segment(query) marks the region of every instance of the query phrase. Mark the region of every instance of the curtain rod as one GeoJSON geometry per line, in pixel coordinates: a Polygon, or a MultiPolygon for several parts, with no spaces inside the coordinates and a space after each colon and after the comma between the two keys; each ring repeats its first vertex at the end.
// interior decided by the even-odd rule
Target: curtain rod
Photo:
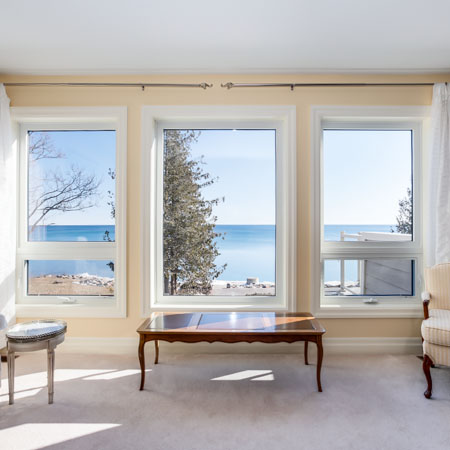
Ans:
{"type": "MultiPolygon", "coordinates": [[[[214,86],[206,82],[200,83],[100,83],[78,82],[11,82],[9,83],[4,83],[4,86],[50,87],[140,87],[143,91],[147,87],[168,87],[191,88],[201,88],[205,90],[214,86]]],[[[237,88],[274,87],[289,87],[292,91],[297,87],[363,87],[382,86],[386,87],[391,86],[432,86],[435,84],[430,82],[418,83],[236,83],[228,82],[221,84],[221,87],[229,89],[237,88]]]]}
{"type": "Polygon", "coordinates": [[[229,82],[227,83],[221,84],[221,87],[229,89],[243,87],[241,88],[248,87],[252,88],[255,87],[289,87],[293,91],[295,87],[360,87],[383,86],[433,86],[435,83],[235,83],[229,82]]]}
{"type": "Polygon", "coordinates": [[[143,91],[147,87],[175,87],[198,88],[206,89],[214,86],[205,82],[196,84],[192,83],[109,83],[67,82],[30,82],[16,83],[12,82],[10,83],[4,83],[4,86],[40,86],[73,87],[140,87],[143,91]]]}

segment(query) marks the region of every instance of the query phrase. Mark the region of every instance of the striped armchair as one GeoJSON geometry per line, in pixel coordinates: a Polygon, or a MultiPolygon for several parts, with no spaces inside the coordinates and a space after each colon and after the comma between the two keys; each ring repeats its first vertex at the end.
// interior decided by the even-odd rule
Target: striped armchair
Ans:
{"type": "Polygon", "coordinates": [[[425,269],[425,278],[426,290],[422,295],[425,319],[422,323],[421,331],[423,340],[423,368],[427,382],[427,389],[424,394],[427,399],[431,398],[432,390],[432,382],[430,368],[436,364],[450,366],[450,263],[441,264],[425,269]]]}

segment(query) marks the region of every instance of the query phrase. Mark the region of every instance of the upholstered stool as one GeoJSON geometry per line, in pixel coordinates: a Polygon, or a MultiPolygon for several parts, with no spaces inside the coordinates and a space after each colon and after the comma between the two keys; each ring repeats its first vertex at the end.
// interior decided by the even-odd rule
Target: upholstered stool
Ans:
{"type": "Polygon", "coordinates": [[[48,404],[53,403],[54,368],[55,350],[56,346],[63,342],[65,337],[65,333],[67,328],[66,322],[57,320],[40,320],[13,325],[6,333],[7,345],[8,380],[9,382],[9,403],[11,406],[14,402],[14,382],[15,360],[15,352],[27,352],[47,349],[48,371],[48,404]]]}

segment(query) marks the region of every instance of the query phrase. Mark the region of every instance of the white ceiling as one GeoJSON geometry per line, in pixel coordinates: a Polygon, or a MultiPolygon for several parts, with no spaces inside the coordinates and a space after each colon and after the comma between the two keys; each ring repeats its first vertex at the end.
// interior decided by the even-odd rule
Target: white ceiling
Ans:
{"type": "Polygon", "coordinates": [[[0,74],[116,74],[169,73],[224,73],[361,72],[441,72],[450,70],[450,0],[138,0],[0,0],[0,74]]]}

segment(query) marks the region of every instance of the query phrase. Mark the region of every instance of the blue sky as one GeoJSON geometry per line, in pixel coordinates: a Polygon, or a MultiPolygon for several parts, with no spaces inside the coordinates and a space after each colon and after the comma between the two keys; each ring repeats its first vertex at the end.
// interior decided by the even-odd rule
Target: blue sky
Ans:
{"type": "MultiPolygon", "coordinates": [[[[394,224],[398,211],[398,201],[406,196],[406,188],[411,186],[411,131],[361,131],[325,130],[324,135],[324,224],[394,224]]],[[[275,224],[275,130],[202,130],[198,140],[191,148],[192,158],[204,157],[204,170],[219,180],[203,190],[205,198],[225,197],[225,202],[219,204],[215,209],[218,224],[275,224]]],[[[115,168],[115,131],[50,131],[50,135],[56,149],[65,154],[63,159],[41,160],[30,168],[30,175],[41,175],[49,171],[65,172],[73,165],[95,174],[101,181],[100,194],[96,200],[96,206],[80,212],[56,213],[46,219],[46,224],[53,223],[61,225],[78,224],[92,225],[113,223],[107,203],[107,190],[114,190],[114,183],[108,175],[108,168],[115,168]]]]}
{"type": "Polygon", "coordinates": [[[396,224],[396,217],[398,213],[398,202],[407,195],[407,187],[411,187],[412,158],[411,153],[411,132],[402,130],[324,130],[324,146],[323,169],[324,191],[324,224],[396,224]]]}
{"type": "Polygon", "coordinates": [[[218,217],[217,224],[275,224],[275,130],[202,130],[197,143],[191,145],[191,153],[193,158],[198,159],[202,156],[205,163],[202,168],[213,177],[217,177],[219,181],[203,189],[203,195],[208,199],[225,197],[225,201],[216,206],[213,213],[218,217]]]}
{"type": "Polygon", "coordinates": [[[114,182],[108,174],[109,168],[115,170],[115,154],[116,144],[115,131],[95,131],[47,131],[56,150],[64,154],[64,158],[52,159],[42,159],[31,164],[29,170],[30,183],[34,183],[34,177],[40,179],[52,172],[65,173],[73,166],[83,169],[89,174],[93,173],[101,183],[99,190],[99,194],[95,200],[96,205],[83,211],[62,213],[57,212],[45,217],[45,224],[70,225],[95,225],[114,224],[110,214],[111,210],[107,203],[108,199],[107,190],[115,191],[114,182]]]}

